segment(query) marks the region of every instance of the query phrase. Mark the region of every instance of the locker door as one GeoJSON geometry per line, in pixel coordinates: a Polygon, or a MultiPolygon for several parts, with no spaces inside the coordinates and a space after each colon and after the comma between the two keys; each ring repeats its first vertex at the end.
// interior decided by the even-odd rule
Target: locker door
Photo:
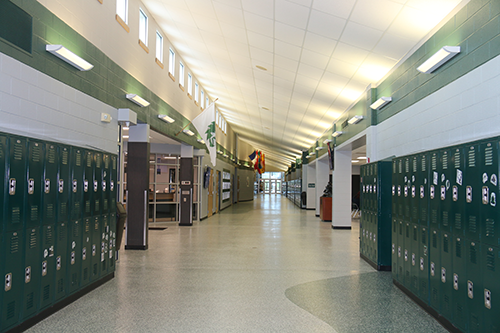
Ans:
{"type": "Polygon", "coordinates": [[[83,196],[83,204],[84,208],[83,215],[85,217],[92,217],[94,210],[94,202],[93,198],[94,190],[94,176],[93,174],[94,156],[93,152],[89,151],[85,151],[84,165],[83,196]]]}
{"type": "Polygon", "coordinates": [[[86,285],[90,282],[91,262],[91,253],[92,245],[91,241],[92,237],[92,233],[93,219],[90,217],[85,217],[83,220],[82,233],[83,231],[82,238],[82,245],[81,252],[79,255],[81,259],[82,265],[81,285],[82,287],[86,285]]]}
{"type": "Polygon", "coordinates": [[[496,201],[499,194],[499,187],[498,178],[499,174],[498,155],[499,153],[497,140],[492,140],[487,142],[482,143],[480,148],[481,178],[481,195],[480,224],[482,227],[482,232],[481,241],[485,244],[496,246],[500,246],[500,215],[499,210],[496,206],[496,201]]]}
{"type": "Polygon", "coordinates": [[[420,273],[419,258],[419,237],[420,229],[418,224],[412,223],[410,225],[410,233],[411,250],[409,258],[410,264],[410,279],[411,283],[410,285],[410,289],[415,295],[419,295],[419,277],[420,273]]]}
{"type": "Polygon", "coordinates": [[[56,289],[55,294],[55,301],[65,298],[67,289],[68,262],[69,258],[68,254],[69,212],[68,208],[70,204],[69,200],[71,191],[70,158],[70,148],[66,146],[59,146],[58,151],[59,155],[57,187],[57,209],[56,240],[56,244],[55,248],[56,252],[55,257],[56,257],[55,264],[56,265],[55,280],[56,289]]]}
{"type": "Polygon", "coordinates": [[[484,332],[483,321],[484,317],[485,305],[483,283],[483,275],[482,262],[483,258],[482,251],[482,247],[479,242],[469,241],[466,245],[466,270],[467,290],[466,307],[468,311],[468,319],[469,327],[468,332],[484,332]]]}
{"type": "Polygon", "coordinates": [[[419,202],[420,204],[419,195],[419,189],[418,187],[421,181],[420,179],[421,173],[420,175],[418,166],[419,160],[418,155],[413,155],[410,160],[411,176],[410,193],[411,199],[410,205],[411,213],[411,217],[410,222],[414,224],[419,225],[419,213],[420,209],[419,202]]]}
{"type": "Polygon", "coordinates": [[[82,209],[85,190],[86,185],[84,181],[84,168],[85,154],[84,150],[77,148],[72,148],[70,154],[71,195],[70,198],[70,209],[68,261],[68,293],[73,293],[80,288],[81,264],[80,255],[82,248],[82,218],[84,210],[82,209]]]}
{"type": "Polygon", "coordinates": [[[117,187],[118,165],[118,160],[116,155],[111,155],[111,166],[109,188],[109,197],[110,195],[109,203],[110,213],[116,213],[117,207],[116,209],[117,194],[116,185],[117,187]]]}
{"type": "Polygon", "coordinates": [[[103,157],[101,153],[95,152],[94,155],[94,166],[93,164],[94,169],[93,176],[94,174],[93,183],[93,187],[94,191],[93,196],[94,205],[93,206],[94,210],[93,211],[93,215],[101,215],[103,208],[103,187],[102,185],[104,180],[103,175],[104,170],[103,165],[103,157]]]}
{"type": "Polygon", "coordinates": [[[500,321],[499,310],[500,304],[498,300],[500,293],[500,270],[496,267],[500,262],[500,247],[490,247],[486,248],[483,269],[483,274],[484,278],[483,282],[484,292],[484,332],[500,332],[500,321]]]}
{"type": "Polygon", "coordinates": [[[440,170],[438,166],[439,156],[438,151],[434,151],[436,152],[431,153],[430,160],[431,165],[430,188],[429,194],[430,220],[430,228],[439,228],[439,221],[441,213],[441,198],[440,194],[441,190],[440,187],[441,183],[440,170]]]}
{"type": "Polygon", "coordinates": [[[94,281],[98,279],[100,275],[101,250],[101,216],[93,216],[91,223],[91,263],[90,280],[94,281]]]}
{"type": "Polygon", "coordinates": [[[418,185],[419,211],[419,222],[420,226],[430,227],[429,216],[429,191],[430,187],[429,170],[430,172],[429,163],[429,155],[425,153],[418,155],[418,171],[419,175],[418,180],[419,180],[418,185]]]}
{"type": "Polygon", "coordinates": [[[8,166],[5,174],[6,176],[7,187],[4,200],[5,204],[5,219],[3,225],[3,239],[2,243],[3,251],[3,273],[5,285],[3,291],[2,319],[0,321],[1,329],[4,330],[15,325],[19,322],[21,307],[22,309],[24,278],[23,252],[24,244],[24,222],[25,216],[24,203],[27,185],[27,142],[25,138],[12,136],[8,140],[7,160],[8,166]]]}
{"type": "Polygon", "coordinates": [[[398,230],[399,222],[398,224],[397,205],[397,194],[396,190],[397,186],[397,159],[393,159],[392,164],[392,184],[391,188],[392,204],[392,223],[391,248],[392,276],[393,280],[399,281],[398,274],[398,251],[397,251],[399,243],[398,242],[398,230]]]}
{"type": "Polygon", "coordinates": [[[116,212],[111,212],[110,215],[109,221],[110,225],[109,236],[109,252],[108,256],[109,260],[109,265],[108,272],[112,272],[115,270],[116,250],[116,235],[117,221],[116,212]]]}
{"type": "MultiPolygon", "coordinates": [[[[8,168],[7,167],[8,156],[9,152],[7,135],[0,133],[0,175],[2,175],[0,178],[0,205],[2,205],[2,209],[0,211],[0,221],[2,221],[2,227],[0,227],[0,240],[1,244],[5,243],[3,236],[4,221],[6,220],[5,211],[5,198],[8,181],[7,172],[8,168]]],[[[4,261],[5,261],[4,247],[3,244],[0,248],[0,276],[4,277],[5,275],[4,261]]],[[[4,290],[0,294],[0,313],[2,313],[3,298],[4,290]]],[[[2,314],[0,321],[0,331],[2,327],[1,322],[4,317],[2,314]]]]}
{"type": "Polygon", "coordinates": [[[466,165],[464,174],[465,198],[465,239],[472,241],[479,242],[482,228],[480,221],[480,212],[483,206],[481,189],[483,185],[482,179],[483,174],[479,165],[480,161],[479,150],[479,144],[474,144],[466,146],[465,151],[466,165]]]}
{"type": "Polygon", "coordinates": [[[419,241],[419,296],[426,304],[430,304],[430,274],[429,265],[430,267],[429,258],[429,240],[430,236],[428,227],[424,226],[420,226],[419,241]]]}
{"type": "Polygon", "coordinates": [[[102,225],[102,203],[103,193],[102,189],[103,173],[103,167],[102,154],[97,152],[94,153],[93,170],[93,211],[91,232],[92,234],[91,240],[92,244],[91,249],[92,253],[91,260],[91,265],[90,280],[93,281],[100,277],[101,263],[100,265],[101,259],[102,225]]]}
{"type": "Polygon", "coordinates": [[[102,178],[101,184],[102,196],[102,213],[105,214],[109,213],[111,208],[110,205],[110,191],[111,169],[111,160],[109,154],[102,154],[103,165],[102,178]]]}
{"type": "Polygon", "coordinates": [[[53,303],[55,294],[55,274],[56,270],[55,259],[55,250],[56,232],[55,234],[58,183],[57,185],[58,162],[58,150],[56,145],[51,143],[45,143],[44,173],[43,180],[44,185],[43,192],[42,234],[42,249],[40,257],[41,265],[41,298],[40,309],[47,307],[53,303]]]}
{"type": "Polygon", "coordinates": [[[404,285],[405,277],[405,262],[404,258],[405,238],[405,227],[404,223],[402,219],[398,219],[398,223],[397,250],[396,248],[397,254],[397,259],[398,281],[402,284],[404,285]]]}
{"type": "Polygon", "coordinates": [[[110,238],[109,235],[110,229],[109,218],[109,214],[103,214],[101,218],[101,228],[102,226],[101,235],[101,241],[100,248],[101,246],[100,267],[100,275],[103,276],[107,274],[109,266],[109,242],[110,238]]]}
{"type": "Polygon", "coordinates": [[[454,237],[464,237],[465,201],[466,193],[463,181],[463,177],[465,169],[465,159],[463,147],[456,147],[452,149],[452,154],[450,168],[452,171],[450,178],[452,186],[450,208],[452,223],[452,229],[454,237]]]}
{"type": "Polygon", "coordinates": [[[450,233],[445,231],[441,231],[441,236],[440,251],[441,257],[440,264],[441,262],[440,269],[441,288],[440,292],[441,296],[440,309],[442,315],[449,320],[452,321],[452,316],[453,308],[452,304],[453,276],[452,274],[453,270],[452,265],[453,257],[452,248],[453,240],[450,233]]]}
{"type": "Polygon", "coordinates": [[[404,246],[403,251],[404,281],[404,285],[411,291],[411,271],[412,267],[411,262],[412,240],[411,235],[411,225],[408,221],[403,223],[404,231],[404,246]]]}
{"type": "Polygon", "coordinates": [[[467,287],[466,272],[465,267],[466,263],[465,256],[465,249],[464,247],[466,243],[463,237],[454,236],[453,253],[453,260],[452,264],[453,270],[453,276],[451,276],[453,285],[452,293],[453,313],[452,311],[453,323],[454,325],[463,331],[465,331],[468,326],[467,321],[466,305],[467,287]]]}
{"type": "Polygon", "coordinates": [[[430,248],[429,261],[430,279],[429,283],[430,291],[430,306],[439,312],[440,311],[441,293],[441,269],[440,271],[441,263],[441,238],[440,231],[436,228],[430,228],[430,248]]]}
{"type": "Polygon", "coordinates": [[[439,181],[438,190],[439,188],[440,208],[438,219],[438,225],[439,229],[446,232],[450,232],[452,229],[453,214],[452,207],[452,182],[455,182],[455,176],[454,172],[455,170],[452,164],[452,157],[449,149],[439,151],[438,169],[439,181]]]}
{"type": "Polygon", "coordinates": [[[44,160],[44,146],[42,142],[33,140],[28,140],[28,162],[26,196],[25,240],[24,257],[25,282],[24,286],[23,299],[22,320],[30,317],[37,312],[40,302],[40,285],[43,267],[40,262],[41,246],[41,232],[40,228],[43,207],[42,202],[44,186],[43,176],[44,160]]]}

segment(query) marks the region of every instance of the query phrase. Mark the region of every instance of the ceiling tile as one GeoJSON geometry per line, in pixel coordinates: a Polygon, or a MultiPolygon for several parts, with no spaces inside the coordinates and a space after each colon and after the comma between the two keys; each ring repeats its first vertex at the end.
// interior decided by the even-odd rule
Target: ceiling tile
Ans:
{"type": "Polygon", "coordinates": [[[220,25],[222,32],[223,36],[228,39],[230,39],[225,43],[229,44],[235,41],[237,41],[242,43],[246,43],[248,42],[247,37],[247,32],[246,30],[233,25],[231,25],[227,23],[221,22],[220,25]]]}
{"type": "Polygon", "coordinates": [[[356,2],[356,0],[343,0],[339,1],[325,0],[315,0],[313,4],[313,8],[319,11],[332,15],[334,15],[341,18],[348,19],[351,13],[356,2]]]}
{"type": "Polygon", "coordinates": [[[271,52],[273,51],[274,46],[273,39],[269,37],[252,32],[248,32],[248,36],[249,44],[254,47],[271,52]]]}
{"type": "Polygon", "coordinates": [[[355,74],[359,67],[359,65],[354,65],[338,59],[332,57],[332,58],[329,63],[327,68],[327,72],[335,74],[337,74],[346,78],[350,78],[351,77],[355,74]]]}
{"type": "Polygon", "coordinates": [[[351,21],[380,30],[386,30],[394,20],[402,9],[403,5],[390,0],[358,0],[350,18],[351,21]],[[375,16],[374,13],[378,13],[375,16]]]}
{"type": "Polygon", "coordinates": [[[364,60],[368,56],[369,52],[365,50],[343,43],[339,42],[331,58],[343,61],[349,63],[353,65],[360,65],[364,60]]]}
{"type": "Polygon", "coordinates": [[[305,29],[307,25],[309,17],[309,8],[288,1],[282,0],[275,0],[275,20],[282,23],[295,27],[299,29],[305,29]]]}
{"type": "Polygon", "coordinates": [[[333,39],[327,38],[311,32],[307,32],[305,38],[304,44],[304,48],[314,52],[328,56],[332,56],[331,55],[337,43],[337,41],[333,39]]]}
{"type": "Polygon", "coordinates": [[[383,35],[383,31],[378,30],[353,22],[349,21],[341,37],[340,41],[344,43],[364,49],[369,51],[373,49],[383,35]]]}
{"type": "Polygon", "coordinates": [[[338,17],[314,10],[312,10],[310,18],[308,27],[308,31],[315,33],[328,38],[338,40],[341,35],[347,21],[338,17]]]}
{"type": "Polygon", "coordinates": [[[275,38],[283,42],[298,46],[302,46],[305,34],[305,30],[299,29],[279,22],[275,22],[275,38]]]}
{"type": "Polygon", "coordinates": [[[292,59],[297,61],[300,59],[301,51],[302,50],[300,47],[287,43],[277,40],[275,40],[274,51],[277,54],[284,57],[292,59]]]}
{"type": "Polygon", "coordinates": [[[322,55],[312,51],[306,49],[302,50],[301,63],[303,63],[319,69],[325,70],[327,66],[330,59],[330,57],[322,55]]]}
{"type": "Polygon", "coordinates": [[[242,5],[244,10],[265,17],[272,19],[274,18],[274,1],[264,0],[241,0],[242,5]]]}
{"type": "Polygon", "coordinates": [[[273,53],[271,52],[265,51],[262,49],[254,47],[250,47],[250,52],[251,56],[254,61],[255,62],[259,62],[272,64],[274,60],[273,53]]]}
{"type": "Polygon", "coordinates": [[[274,38],[274,20],[267,18],[248,12],[244,12],[245,24],[247,30],[263,35],[274,38]]]}
{"type": "Polygon", "coordinates": [[[229,23],[229,24],[243,28],[245,27],[244,20],[243,11],[238,8],[217,2],[213,2],[214,7],[217,19],[221,22],[229,23]]]}

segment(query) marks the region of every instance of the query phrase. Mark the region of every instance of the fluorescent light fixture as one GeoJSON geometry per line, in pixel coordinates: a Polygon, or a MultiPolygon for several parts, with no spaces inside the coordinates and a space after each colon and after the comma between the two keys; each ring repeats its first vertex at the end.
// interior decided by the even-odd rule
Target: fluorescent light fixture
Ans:
{"type": "Polygon", "coordinates": [[[124,135],[122,136],[124,139],[128,139],[129,137],[129,135],[124,135]]]}
{"type": "Polygon", "coordinates": [[[336,138],[337,137],[341,136],[343,133],[342,131],[337,131],[333,132],[332,136],[336,138]]]}
{"type": "Polygon", "coordinates": [[[227,158],[229,156],[226,154],[224,154],[223,157],[227,158]]]}
{"type": "Polygon", "coordinates": [[[73,66],[81,71],[87,71],[93,68],[94,66],[85,60],[70,51],[62,45],[46,45],[46,50],[61,59],[73,66]]]}
{"type": "Polygon", "coordinates": [[[311,156],[311,154],[309,154],[305,156],[307,157],[305,158],[310,158],[311,156]]]}
{"type": "Polygon", "coordinates": [[[382,97],[370,105],[370,108],[377,110],[380,109],[392,101],[392,97],[382,97]]]}
{"type": "Polygon", "coordinates": [[[356,159],[361,160],[367,160],[367,157],[359,157],[356,159]]]}
{"type": "Polygon", "coordinates": [[[158,115],[158,118],[161,120],[170,124],[176,121],[172,118],[166,115],[158,115]]]}
{"type": "Polygon", "coordinates": [[[350,120],[349,118],[348,122],[351,125],[356,124],[365,118],[363,117],[365,116],[358,115],[353,116],[350,120]]]}
{"type": "Polygon", "coordinates": [[[444,46],[437,52],[426,61],[417,68],[418,71],[428,74],[431,73],[456,55],[460,53],[461,49],[460,46],[444,46]]]}
{"type": "Polygon", "coordinates": [[[136,94],[126,94],[126,98],[133,102],[142,107],[147,107],[150,103],[141,97],[136,94]]]}
{"type": "Polygon", "coordinates": [[[322,142],[325,144],[330,143],[333,141],[331,139],[327,139],[322,142]]]}
{"type": "Polygon", "coordinates": [[[188,129],[184,129],[183,132],[184,133],[187,135],[192,136],[195,134],[195,133],[188,129]]]}
{"type": "Polygon", "coordinates": [[[357,160],[353,160],[350,162],[354,163],[358,163],[361,161],[357,160]]]}
{"type": "Polygon", "coordinates": [[[324,147],[316,147],[315,149],[319,151],[320,150],[322,150],[326,148],[324,147]]]}
{"type": "Polygon", "coordinates": [[[199,142],[201,144],[205,144],[205,141],[201,139],[198,139],[197,142],[199,142]]]}
{"type": "Polygon", "coordinates": [[[218,154],[223,154],[223,152],[221,151],[217,151],[218,154]]]}

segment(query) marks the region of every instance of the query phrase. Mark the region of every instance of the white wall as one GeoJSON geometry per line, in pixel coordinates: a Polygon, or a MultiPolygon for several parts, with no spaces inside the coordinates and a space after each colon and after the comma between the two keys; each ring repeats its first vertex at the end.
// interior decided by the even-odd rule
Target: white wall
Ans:
{"type": "Polygon", "coordinates": [[[378,159],[383,159],[393,155],[399,156],[472,141],[479,139],[500,135],[500,94],[498,90],[500,83],[500,57],[496,57],[480,67],[472,71],[403,111],[383,122],[377,126],[377,138],[376,147],[378,159]]]}
{"type": "Polygon", "coordinates": [[[0,52],[0,131],[64,143],[81,147],[102,150],[113,154],[117,153],[118,125],[116,120],[117,116],[117,110],[36,70],[0,52]],[[113,120],[109,123],[101,123],[101,113],[109,113],[113,120]]]}
{"type": "Polygon", "coordinates": [[[304,168],[306,175],[307,173],[307,182],[303,188],[303,190],[305,190],[307,194],[307,198],[306,209],[315,209],[316,205],[316,164],[306,164],[308,165],[303,165],[303,170],[304,168]],[[309,183],[314,185],[314,187],[309,187],[309,183]]]}

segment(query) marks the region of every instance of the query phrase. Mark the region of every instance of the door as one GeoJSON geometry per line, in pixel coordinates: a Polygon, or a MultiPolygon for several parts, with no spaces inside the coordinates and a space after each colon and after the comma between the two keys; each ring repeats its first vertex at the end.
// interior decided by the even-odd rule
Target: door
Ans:
{"type": "Polygon", "coordinates": [[[210,173],[210,175],[208,193],[208,217],[211,217],[213,214],[213,193],[214,189],[213,180],[213,171],[211,168],[210,173]]]}

